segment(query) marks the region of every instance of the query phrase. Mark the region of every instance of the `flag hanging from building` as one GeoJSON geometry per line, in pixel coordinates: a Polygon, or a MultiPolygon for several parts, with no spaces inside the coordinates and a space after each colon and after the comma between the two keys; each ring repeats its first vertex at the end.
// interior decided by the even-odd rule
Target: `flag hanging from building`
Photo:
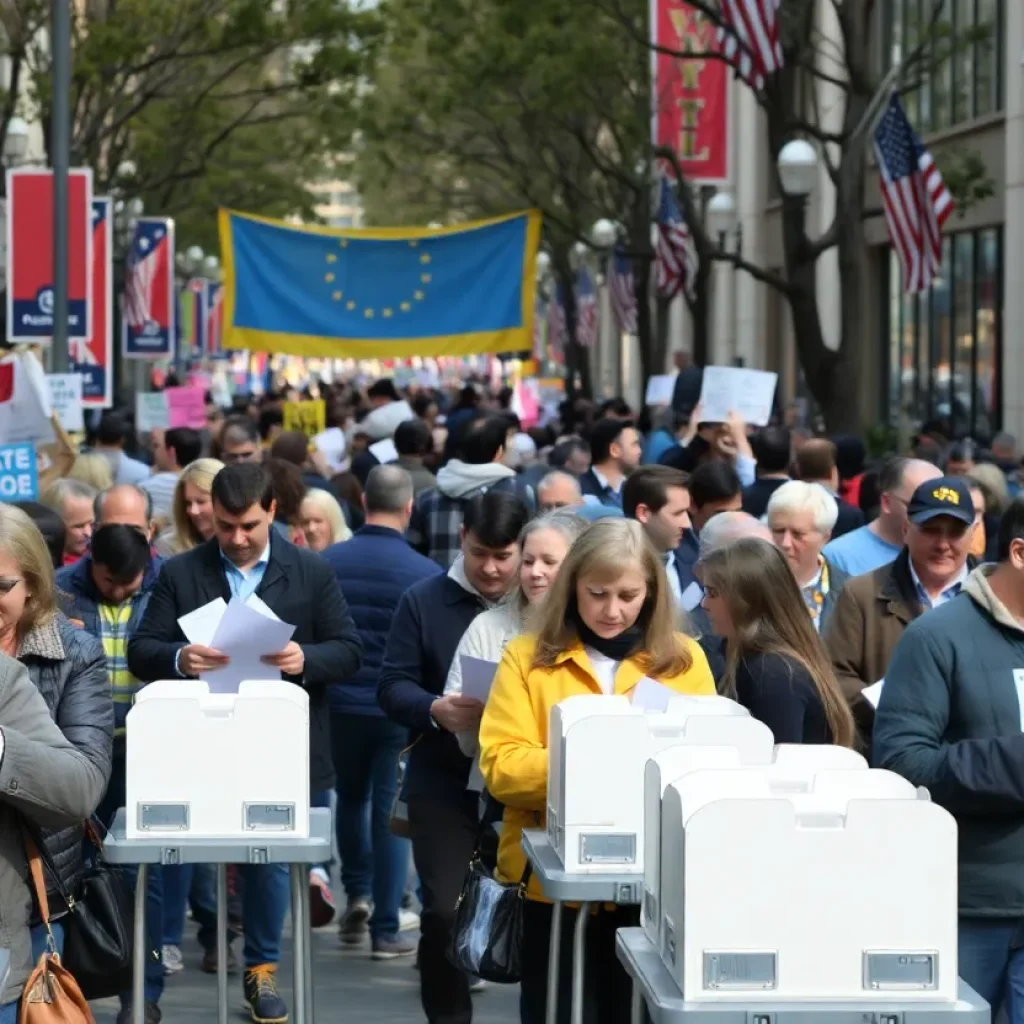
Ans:
{"type": "Polygon", "coordinates": [[[138,220],[133,235],[126,264],[124,289],[122,296],[122,353],[125,358],[159,359],[173,357],[176,332],[176,297],[174,287],[174,247],[173,220],[161,217],[145,217],[138,220]]]}
{"type": "Polygon", "coordinates": [[[692,235],[685,222],[667,177],[663,174],[660,180],[659,204],[656,218],[657,224],[657,236],[655,248],[655,266],[657,291],[662,298],[669,299],[682,291],[691,296],[700,264],[692,235]]]}
{"type": "Polygon", "coordinates": [[[612,309],[621,331],[634,335],[637,330],[637,306],[635,292],[635,279],[632,262],[625,254],[621,247],[617,247],[611,261],[609,280],[610,296],[612,309]]]}
{"type": "Polygon", "coordinates": [[[206,354],[206,281],[201,278],[193,278],[185,283],[179,295],[180,351],[184,359],[200,359],[206,354]]]}
{"type": "Polygon", "coordinates": [[[591,274],[585,266],[581,266],[577,272],[575,286],[576,316],[576,342],[583,347],[592,347],[597,343],[599,314],[598,307],[598,299],[591,274]]]}
{"type": "Polygon", "coordinates": [[[206,291],[205,302],[205,323],[206,355],[212,358],[224,358],[227,354],[224,349],[223,327],[224,323],[224,287],[219,281],[205,280],[206,291]]]}
{"type": "Polygon", "coordinates": [[[107,196],[92,199],[92,261],[90,338],[83,340],[69,339],[70,370],[82,376],[82,406],[89,408],[110,408],[113,404],[113,270],[112,256],[113,206],[112,199],[107,196]]]}
{"type": "Polygon", "coordinates": [[[727,59],[742,79],[756,89],[763,89],[767,76],[782,68],[784,60],[780,37],[779,10],[781,0],[721,0],[720,15],[722,21],[717,34],[719,44],[727,59]]]}
{"type": "Polygon", "coordinates": [[[529,211],[448,228],[339,229],[304,226],[221,210],[219,218],[224,277],[224,347],[330,358],[395,358],[519,352],[530,348],[536,286],[536,258],[541,226],[540,213],[529,211]]]}
{"type": "Polygon", "coordinates": [[[884,211],[890,237],[900,263],[905,293],[917,293],[927,290],[941,269],[942,227],[953,211],[953,200],[931,155],[912,128],[895,93],[879,122],[874,134],[874,150],[880,174],[884,211]]]}

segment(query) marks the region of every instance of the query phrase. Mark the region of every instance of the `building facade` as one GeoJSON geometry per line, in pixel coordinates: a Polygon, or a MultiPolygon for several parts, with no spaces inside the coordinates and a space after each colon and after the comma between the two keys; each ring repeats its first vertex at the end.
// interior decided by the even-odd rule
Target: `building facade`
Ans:
{"type": "MultiPolygon", "coordinates": [[[[1016,0],[946,0],[943,15],[959,43],[954,56],[923,76],[920,88],[904,96],[906,112],[932,153],[974,154],[982,164],[993,193],[956,213],[946,222],[941,273],[925,295],[903,295],[898,263],[889,243],[874,169],[869,172],[865,200],[867,241],[870,247],[869,315],[865,319],[863,393],[858,397],[864,420],[910,430],[929,419],[948,419],[957,435],[986,439],[1002,428],[1024,439],[1024,357],[1011,329],[1024,313],[1024,5],[1016,0]]],[[[785,297],[729,266],[718,263],[713,274],[712,360],[778,370],[783,400],[808,398],[798,367],[785,297]]],[[[751,91],[737,82],[731,130],[736,158],[733,181],[739,226],[735,240],[746,259],[770,270],[783,267],[780,208],[763,119],[751,91]]],[[[876,6],[875,61],[880,75],[912,50],[931,5],[930,0],[889,0],[876,6]]],[[[822,255],[817,268],[820,313],[827,343],[837,347],[843,315],[835,250],[822,255]]],[[[823,233],[831,222],[836,197],[823,167],[808,206],[808,234],[823,233]]],[[[842,89],[819,81],[817,103],[825,128],[842,126],[842,89]]],[[[817,4],[818,32],[841,52],[841,37],[831,3],[817,4]]],[[[834,77],[844,66],[836,60],[821,71],[834,77]]]]}

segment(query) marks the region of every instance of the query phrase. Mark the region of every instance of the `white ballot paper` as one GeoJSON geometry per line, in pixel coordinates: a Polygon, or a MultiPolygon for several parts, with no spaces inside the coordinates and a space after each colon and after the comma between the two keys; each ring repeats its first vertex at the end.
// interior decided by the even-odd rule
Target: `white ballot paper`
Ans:
{"type": "Polygon", "coordinates": [[[492,683],[498,668],[498,663],[462,654],[460,658],[460,664],[462,676],[462,696],[486,703],[492,683]]]}
{"type": "Polygon", "coordinates": [[[398,453],[393,441],[391,438],[386,438],[369,446],[369,452],[377,459],[380,464],[386,464],[396,460],[398,457],[398,453]]]}
{"type": "Polygon", "coordinates": [[[664,712],[668,710],[669,699],[672,695],[673,691],[657,681],[645,676],[636,685],[633,691],[632,700],[633,706],[652,712],[664,712]]]}
{"type": "Polygon", "coordinates": [[[884,683],[884,677],[877,682],[866,687],[862,691],[863,697],[870,702],[873,707],[877,708],[879,703],[884,683]]]}
{"type": "Polygon", "coordinates": [[[199,645],[212,648],[214,635],[226,609],[227,605],[223,598],[218,598],[205,605],[181,617],[178,621],[179,625],[190,644],[199,645]]]}
{"type": "Polygon", "coordinates": [[[746,424],[753,426],[765,426],[770,418],[777,381],[777,374],[753,369],[717,366],[704,367],[700,401],[702,408],[701,419],[706,422],[725,422],[731,410],[736,412],[746,424]]]}

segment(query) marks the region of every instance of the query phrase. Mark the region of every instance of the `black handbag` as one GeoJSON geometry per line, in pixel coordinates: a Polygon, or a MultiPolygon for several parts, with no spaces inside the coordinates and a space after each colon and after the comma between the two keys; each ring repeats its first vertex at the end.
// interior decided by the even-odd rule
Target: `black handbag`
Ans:
{"type": "Polygon", "coordinates": [[[483,864],[478,852],[474,853],[456,907],[455,921],[447,957],[454,966],[469,974],[500,984],[519,983],[521,976],[524,905],[527,885],[533,869],[529,862],[519,883],[504,883],[496,880],[483,864]]]}
{"type": "Polygon", "coordinates": [[[131,989],[133,972],[134,908],[132,889],[120,868],[105,861],[102,854],[102,840],[93,821],[86,821],[85,826],[86,859],[84,876],[78,898],[72,898],[62,891],[70,912],[62,919],[65,935],[62,963],[74,976],[87,1000],[107,998],[131,989]]]}

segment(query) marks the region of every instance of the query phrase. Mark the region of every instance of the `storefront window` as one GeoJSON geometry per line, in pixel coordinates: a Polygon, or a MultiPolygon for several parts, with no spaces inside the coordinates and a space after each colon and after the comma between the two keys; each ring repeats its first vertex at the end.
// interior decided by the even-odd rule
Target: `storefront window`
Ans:
{"type": "Polygon", "coordinates": [[[1001,289],[1001,230],[993,228],[979,233],[976,255],[976,306],[974,352],[977,403],[981,418],[986,419],[992,432],[1000,425],[1000,383],[1002,306],[1001,289]]]}
{"type": "Polygon", "coordinates": [[[1001,109],[1001,18],[1003,3],[998,0],[977,0],[978,24],[986,27],[986,37],[976,44],[974,64],[975,81],[974,98],[974,108],[976,117],[1001,109]]]}

